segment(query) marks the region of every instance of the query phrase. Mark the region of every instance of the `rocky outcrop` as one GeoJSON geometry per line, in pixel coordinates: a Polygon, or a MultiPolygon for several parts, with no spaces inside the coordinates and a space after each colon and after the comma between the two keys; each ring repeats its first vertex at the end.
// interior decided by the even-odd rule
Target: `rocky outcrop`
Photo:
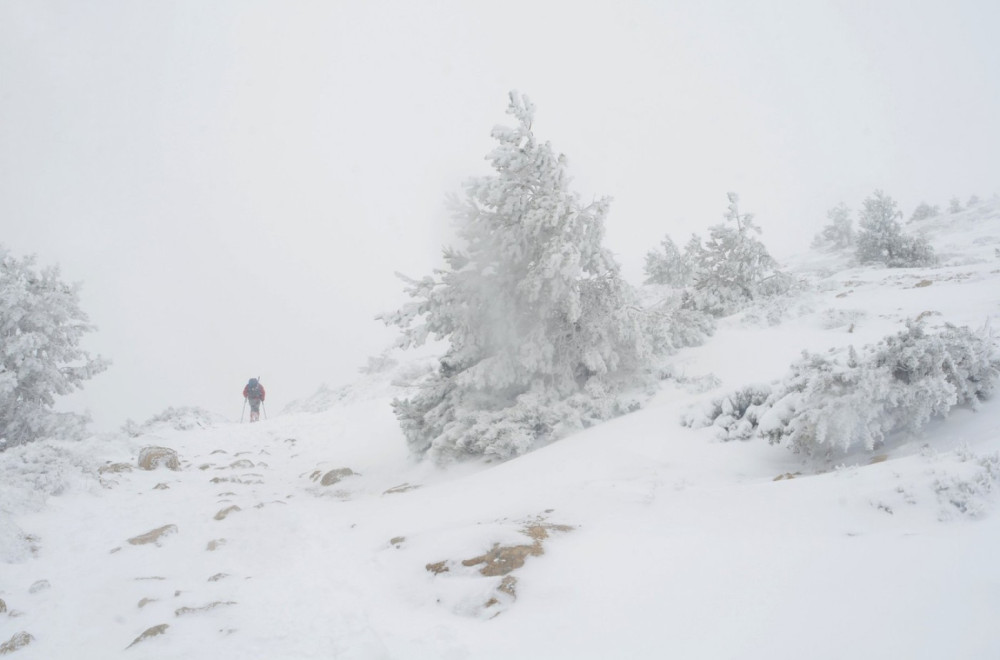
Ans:
{"type": "Polygon", "coordinates": [[[160,546],[162,539],[167,536],[178,532],[177,526],[173,524],[168,524],[145,533],[128,539],[128,543],[135,545],[143,545],[151,543],[160,546]]]}
{"type": "Polygon", "coordinates": [[[180,464],[177,452],[169,448],[154,446],[150,446],[142,448],[138,460],[138,465],[141,469],[148,470],[156,469],[162,465],[171,470],[180,470],[180,464]]]}

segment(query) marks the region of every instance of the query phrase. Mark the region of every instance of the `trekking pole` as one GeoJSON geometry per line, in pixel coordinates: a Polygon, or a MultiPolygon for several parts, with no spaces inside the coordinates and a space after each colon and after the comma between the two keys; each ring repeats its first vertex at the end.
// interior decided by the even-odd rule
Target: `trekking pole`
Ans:
{"type": "Polygon", "coordinates": [[[265,407],[264,402],[262,399],[261,404],[262,410],[264,414],[265,420],[267,420],[266,405],[265,407]]]}
{"type": "Polygon", "coordinates": [[[243,408],[241,412],[241,418],[240,422],[242,425],[247,401],[246,397],[244,400],[244,404],[243,408]]]}

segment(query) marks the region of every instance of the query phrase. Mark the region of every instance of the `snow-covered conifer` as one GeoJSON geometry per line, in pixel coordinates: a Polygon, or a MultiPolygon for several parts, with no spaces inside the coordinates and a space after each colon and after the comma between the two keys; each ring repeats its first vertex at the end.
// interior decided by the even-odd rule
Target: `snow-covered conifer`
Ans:
{"type": "Polygon", "coordinates": [[[13,258],[0,246],[0,380],[0,450],[55,434],[73,436],[82,430],[84,418],[77,415],[52,411],[56,396],[67,394],[82,388],[83,382],[105,369],[110,363],[101,357],[92,357],[78,346],[81,338],[93,328],[79,305],[78,286],[62,283],[57,268],[35,269],[35,257],[13,258]]]}
{"type": "Polygon", "coordinates": [[[526,452],[537,444],[622,412],[632,405],[616,398],[621,382],[641,370],[650,349],[633,289],[620,277],[618,265],[602,243],[609,200],[605,197],[585,205],[569,188],[565,157],[555,152],[549,143],[538,143],[533,132],[534,105],[513,91],[507,111],[515,120],[515,126],[497,126],[491,133],[498,144],[488,157],[496,173],[466,182],[464,199],[452,198],[452,209],[463,248],[444,252],[446,267],[420,280],[407,279],[407,292],[415,301],[380,319],[402,329],[401,347],[416,346],[432,335],[449,343],[438,372],[412,399],[395,401],[394,409],[413,452],[441,459],[473,454],[505,458],[526,452]]]}
{"type": "Polygon", "coordinates": [[[670,236],[666,236],[661,243],[661,251],[648,251],[645,261],[646,284],[656,284],[682,288],[690,283],[694,265],[691,258],[690,242],[688,251],[682,254],[670,236]]]}
{"type": "Polygon", "coordinates": [[[760,295],[773,295],[787,288],[788,281],[776,272],[777,264],[763,244],[755,235],[761,233],[761,229],[754,223],[752,214],[740,212],[738,195],[732,192],[727,194],[730,204],[725,215],[727,222],[709,227],[709,238],[699,249],[695,258],[693,281],[689,300],[694,307],[721,316],[732,312],[743,304],[756,298],[760,295]],[[772,279],[776,280],[769,287],[766,283],[772,279]]]}
{"type": "Polygon", "coordinates": [[[980,199],[976,194],[972,194],[966,204],[967,208],[971,208],[976,206],[980,204],[980,199]]]}
{"type": "Polygon", "coordinates": [[[949,213],[952,214],[961,212],[963,210],[959,199],[957,196],[953,196],[949,201],[949,213]]]}
{"type": "Polygon", "coordinates": [[[908,267],[932,265],[935,261],[933,249],[924,238],[905,235],[899,222],[902,215],[895,201],[879,189],[872,196],[864,200],[863,208],[859,216],[859,231],[857,237],[856,257],[860,263],[882,262],[889,267],[908,267]]]}
{"type": "Polygon", "coordinates": [[[852,226],[851,211],[843,202],[828,211],[827,216],[829,222],[813,240],[812,246],[819,249],[826,248],[838,250],[848,248],[854,244],[854,231],[852,226]]]}

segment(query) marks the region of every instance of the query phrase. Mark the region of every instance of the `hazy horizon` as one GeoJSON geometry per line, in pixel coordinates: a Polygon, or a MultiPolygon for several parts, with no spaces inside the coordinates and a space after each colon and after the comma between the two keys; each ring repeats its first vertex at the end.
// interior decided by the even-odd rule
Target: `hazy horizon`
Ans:
{"type": "Polygon", "coordinates": [[[567,155],[575,190],[585,197],[612,196],[606,239],[631,282],[639,284],[643,255],[669,233],[680,243],[722,219],[728,190],[740,193],[742,209],[755,214],[766,244],[780,257],[805,247],[839,201],[855,209],[875,188],[897,199],[907,217],[921,201],[946,207],[949,199],[1000,193],[996,153],[1000,153],[1000,49],[993,33],[1000,6],[985,2],[523,2],[256,2],[87,3],[8,0],[0,4],[0,242],[16,255],[37,254],[41,265],[60,265],[65,280],[82,282],[81,305],[97,327],[84,344],[115,362],[66,403],[93,413],[97,431],[145,419],[169,406],[196,405],[238,420],[243,383],[258,374],[268,388],[272,414],[321,386],[342,384],[395,337],[373,317],[405,301],[396,270],[419,278],[438,265],[450,232],[444,199],[471,176],[488,173],[489,132],[506,118],[506,93],[516,88],[536,103],[536,135],[567,155]]]}

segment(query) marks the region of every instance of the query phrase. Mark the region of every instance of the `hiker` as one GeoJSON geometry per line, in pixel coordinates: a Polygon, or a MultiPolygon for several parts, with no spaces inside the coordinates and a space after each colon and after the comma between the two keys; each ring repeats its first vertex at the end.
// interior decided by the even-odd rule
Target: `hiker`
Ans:
{"type": "Polygon", "coordinates": [[[244,398],[249,402],[251,407],[250,420],[251,423],[259,421],[260,411],[260,406],[265,398],[265,390],[258,378],[250,378],[243,391],[244,398]]]}

